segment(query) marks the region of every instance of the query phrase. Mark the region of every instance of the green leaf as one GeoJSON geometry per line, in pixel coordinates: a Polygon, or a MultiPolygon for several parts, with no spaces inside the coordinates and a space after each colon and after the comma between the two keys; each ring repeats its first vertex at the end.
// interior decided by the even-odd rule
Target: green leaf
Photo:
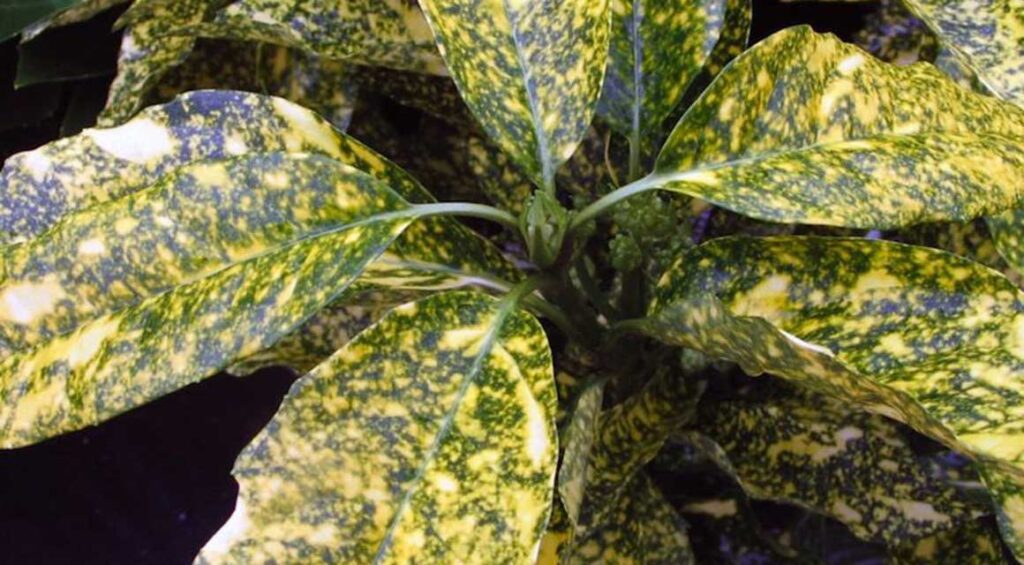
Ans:
{"type": "Polygon", "coordinates": [[[567,427],[561,441],[564,449],[557,477],[557,490],[568,518],[573,526],[578,525],[585,492],[591,451],[600,426],[600,421],[603,399],[604,381],[595,381],[586,385],[577,398],[567,427]]]}
{"type": "Polygon", "coordinates": [[[770,373],[791,380],[822,394],[898,420],[974,458],[985,482],[999,501],[999,511],[1008,540],[1019,554],[1024,546],[1024,392],[1019,375],[1024,366],[1019,330],[1024,326],[1024,294],[998,273],[944,252],[873,240],[782,237],[774,238],[723,238],[703,245],[683,256],[661,281],[648,318],[635,325],[654,337],[738,363],[749,374],[770,373]]]}
{"type": "Polygon", "coordinates": [[[17,34],[24,28],[33,23],[55,14],[74,5],[78,0],[0,0],[0,42],[17,34]]]}
{"type": "Polygon", "coordinates": [[[72,0],[72,6],[52,16],[37,21],[22,31],[22,41],[29,41],[44,31],[55,28],[86,21],[103,12],[117,5],[127,2],[129,0],[72,0]]]}
{"type": "Polygon", "coordinates": [[[730,51],[724,47],[716,52],[720,37],[728,38],[729,13],[745,8],[749,13],[749,2],[745,0],[704,0],[697,2],[681,0],[611,0],[612,28],[608,66],[598,112],[614,130],[628,139],[637,159],[648,159],[662,133],[662,124],[680,102],[689,85],[710,64],[721,67],[725,60],[712,60],[712,52],[720,59],[730,51]]]}
{"type": "Polygon", "coordinates": [[[494,142],[515,160],[537,185],[552,191],[557,167],[570,158],[589,125],[602,85],[609,35],[608,0],[571,0],[555,4],[503,0],[498,3],[475,0],[420,0],[446,63],[467,104],[494,142]]]}
{"type": "Polygon", "coordinates": [[[729,462],[728,469],[749,496],[799,505],[842,522],[858,537],[871,541],[884,541],[891,549],[959,527],[992,509],[976,505],[956,488],[930,475],[919,460],[898,426],[886,418],[869,413],[852,411],[849,407],[819,395],[803,394],[766,399],[762,398],[709,404],[701,410],[696,429],[719,444],[729,462]]]}
{"type": "Polygon", "coordinates": [[[473,561],[496,562],[528,562],[536,557],[551,507],[557,449],[554,423],[555,397],[551,357],[542,328],[533,318],[515,310],[511,303],[468,292],[440,294],[396,309],[294,385],[275,418],[238,458],[233,472],[241,487],[233,516],[204,547],[198,562],[290,562],[316,560],[348,562],[473,561]]]}
{"type": "Polygon", "coordinates": [[[422,14],[411,1],[399,0],[236,0],[218,12],[212,21],[198,26],[181,26],[176,33],[222,38],[258,41],[301,49],[328,59],[346,60],[358,63],[435,74],[445,74],[445,69],[422,14]]]}
{"type": "Polygon", "coordinates": [[[268,153],[214,163],[200,163],[183,167],[145,190],[66,216],[50,230],[20,245],[3,248],[4,279],[0,285],[0,342],[9,353],[0,366],[0,426],[2,447],[20,446],[94,424],[223,369],[235,360],[267,348],[337,297],[411,222],[410,206],[383,183],[351,167],[323,156],[268,153]]]}
{"type": "Polygon", "coordinates": [[[618,503],[602,526],[592,531],[583,539],[579,540],[567,562],[572,563],[660,563],[691,564],[696,562],[686,531],[686,522],[666,500],[660,491],[642,471],[631,479],[618,503]]]}
{"type": "Polygon", "coordinates": [[[889,228],[928,221],[949,220],[963,221],[1012,207],[1019,202],[1024,159],[1019,149],[1024,137],[1024,110],[964,90],[928,65],[894,67],[875,60],[866,53],[829,35],[814,34],[808,27],[789,28],[765,40],[732,62],[679,122],[659,156],[653,174],[634,185],[633,192],[661,188],[693,196],[756,219],[863,228],[889,228]]]}

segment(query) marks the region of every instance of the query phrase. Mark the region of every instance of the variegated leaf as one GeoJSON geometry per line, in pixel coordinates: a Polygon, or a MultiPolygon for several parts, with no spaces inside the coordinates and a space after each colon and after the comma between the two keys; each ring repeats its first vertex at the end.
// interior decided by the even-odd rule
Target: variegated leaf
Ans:
{"type": "Polygon", "coordinates": [[[744,46],[746,33],[741,31],[742,42],[734,53],[726,43],[718,49],[719,37],[729,38],[730,12],[750,11],[749,0],[611,0],[612,26],[609,61],[598,111],[614,130],[629,140],[633,173],[646,171],[658,140],[662,135],[663,123],[678,105],[691,82],[710,64],[719,68],[728,60],[727,55],[736,55],[744,46]]]}
{"type": "Polygon", "coordinates": [[[230,519],[202,550],[198,562],[290,562],[323,561],[379,563],[438,562],[527,562],[536,558],[551,506],[557,450],[554,422],[555,398],[551,356],[542,327],[531,317],[515,310],[514,304],[471,292],[444,293],[395,309],[295,385],[272,422],[238,458],[233,472],[240,484],[239,500],[230,519]]]}
{"type": "Polygon", "coordinates": [[[0,6],[0,42],[18,34],[24,28],[38,21],[51,16],[74,5],[77,0],[52,0],[41,2],[34,0],[6,0],[0,6]]]}
{"type": "Polygon", "coordinates": [[[187,36],[167,36],[168,30],[175,26],[200,22],[207,16],[216,0],[177,0],[170,2],[163,0],[138,0],[132,10],[148,10],[148,16],[128,26],[123,37],[118,62],[118,71],[110,88],[106,105],[98,120],[100,126],[113,126],[124,122],[135,114],[142,106],[148,93],[166,72],[183,62],[192,50],[195,38],[187,36]]]}
{"type": "Polygon", "coordinates": [[[221,370],[235,360],[267,348],[339,296],[412,221],[412,208],[383,183],[349,166],[323,156],[270,153],[184,166],[145,190],[68,215],[46,232],[24,243],[3,248],[4,277],[0,286],[0,339],[8,354],[0,366],[0,443],[4,447],[24,445],[99,422],[221,370]]]}
{"type": "Polygon", "coordinates": [[[1006,536],[1019,554],[1024,546],[1024,382],[1020,377],[1024,362],[1019,336],[1024,319],[1024,294],[1004,277],[975,263],[940,251],[872,240],[780,237],[776,238],[725,238],[704,244],[685,256],[662,278],[649,317],[636,325],[654,337],[739,363],[748,374],[771,373],[801,384],[826,396],[845,399],[864,409],[897,419],[976,459],[983,478],[997,500],[1006,536]]]}
{"type": "Polygon", "coordinates": [[[1024,72],[1021,43],[1024,38],[1024,31],[1021,27],[1021,17],[1024,12],[1024,3],[1019,0],[1007,0],[956,2],[940,0],[902,0],[905,5],[931,28],[941,41],[953,51],[959,60],[971,68],[988,90],[1002,98],[1024,106],[1024,72]]]}
{"type": "Polygon", "coordinates": [[[855,411],[828,398],[811,393],[777,398],[720,402],[707,405],[701,410],[696,429],[717,442],[730,463],[727,469],[750,496],[799,505],[842,522],[858,537],[871,541],[882,541],[892,548],[958,528],[991,511],[989,505],[978,505],[953,486],[929,474],[896,424],[881,416],[855,411]]]}
{"type": "Polygon", "coordinates": [[[125,3],[130,0],[75,0],[70,7],[49,17],[34,23],[22,31],[21,42],[29,41],[45,30],[68,25],[85,21],[117,5],[125,3]]]}
{"type": "Polygon", "coordinates": [[[557,167],[570,158],[589,125],[600,92],[609,40],[608,0],[570,0],[563,2],[486,2],[479,0],[420,0],[445,61],[464,99],[485,130],[500,148],[512,157],[538,186],[553,190],[557,167]]]}
{"type": "Polygon", "coordinates": [[[445,69],[423,15],[412,2],[404,0],[235,0],[219,11],[210,22],[197,26],[183,26],[176,33],[194,33],[202,36],[257,41],[297,48],[326,58],[435,74],[445,74],[445,69]]]}
{"type": "Polygon", "coordinates": [[[1017,205],[1024,182],[1024,110],[965,90],[928,65],[889,66],[831,36],[817,34],[802,26],[779,32],[735,59],[679,122],[658,158],[654,173],[634,185],[632,192],[662,188],[698,197],[739,213],[762,220],[866,228],[885,228],[938,220],[967,220],[1017,205]]]}
{"type": "Polygon", "coordinates": [[[660,491],[644,473],[640,472],[632,478],[606,520],[602,525],[577,541],[570,556],[563,562],[574,563],[636,564],[641,563],[689,564],[696,563],[686,531],[686,522],[666,500],[660,491]]]}
{"type": "Polygon", "coordinates": [[[579,524],[580,511],[583,503],[590,463],[590,456],[600,425],[601,411],[603,402],[604,380],[596,380],[587,384],[578,395],[561,442],[564,449],[557,478],[557,489],[568,519],[574,527],[579,524]]]}

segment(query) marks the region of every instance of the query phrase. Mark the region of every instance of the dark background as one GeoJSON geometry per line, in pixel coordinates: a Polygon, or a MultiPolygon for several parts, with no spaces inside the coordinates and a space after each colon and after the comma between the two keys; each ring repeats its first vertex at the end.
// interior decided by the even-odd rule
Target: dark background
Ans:
{"type": "MultiPolygon", "coordinates": [[[[243,379],[220,374],[96,427],[17,450],[0,450],[0,563],[35,564],[64,563],[87,564],[187,564],[232,512],[238,488],[229,473],[235,457],[271,417],[296,375],[284,369],[266,369],[243,379]]],[[[88,126],[102,104],[115,64],[118,36],[107,31],[118,14],[110,13],[53,36],[55,66],[71,51],[92,59],[76,67],[91,70],[78,80],[34,85],[17,90],[11,89],[18,57],[16,42],[0,43],[0,127],[16,118],[25,125],[0,129],[0,159],[88,126]]],[[[864,17],[876,8],[876,3],[784,3],[768,0],[754,0],[753,42],[781,28],[800,23],[811,24],[817,31],[831,31],[847,38],[863,24],[864,17]]]]}

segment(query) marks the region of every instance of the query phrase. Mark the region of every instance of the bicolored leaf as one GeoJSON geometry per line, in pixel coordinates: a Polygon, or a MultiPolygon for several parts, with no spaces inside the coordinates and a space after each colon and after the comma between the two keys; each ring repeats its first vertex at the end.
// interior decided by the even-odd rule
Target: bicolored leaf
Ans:
{"type": "MultiPolygon", "coordinates": [[[[638,167],[653,154],[654,145],[662,134],[663,123],[678,105],[691,82],[710,64],[719,68],[728,60],[725,54],[737,55],[724,44],[719,50],[719,39],[737,32],[725,29],[734,22],[730,21],[731,12],[750,11],[749,0],[707,0],[696,2],[680,0],[611,0],[612,26],[609,61],[598,112],[616,132],[628,139],[638,167]]],[[[742,40],[738,50],[742,50],[747,33],[740,31],[742,40]]]]}
{"type": "Polygon", "coordinates": [[[940,251],[872,240],[782,237],[757,239],[725,238],[710,242],[681,257],[679,263],[662,278],[648,318],[636,325],[654,337],[739,363],[747,374],[770,373],[801,384],[825,396],[842,399],[864,409],[896,419],[974,458],[985,482],[999,502],[999,514],[1009,541],[1019,554],[1024,546],[1024,382],[1019,377],[1024,365],[1019,335],[1024,319],[1024,294],[1004,277],[975,263],[940,251]]]}
{"type": "Polygon", "coordinates": [[[421,5],[452,76],[467,104],[488,134],[502,150],[509,154],[539,187],[553,187],[557,167],[570,158],[589,125],[601,88],[609,40],[608,0],[570,0],[560,3],[465,0],[421,0],[421,5]]]}
{"type": "Polygon", "coordinates": [[[689,564],[696,563],[686,531],[686,522],[664,497],[660,491],[642,471],[631,479],[623,495],[602,525],[578,541],[565,562],[572,563],[660,563],[689,564]]]}
{"type": "Polygon", "coordinates": [[[654,377],[636,394],[601,415],[600,425],[589,449],[589,457],[581,480],[582,500],[569,499],[578,509],[569,509],[579,536],[585,536],[591,531],[602,526],[622,503],[627,487],[642,467],[654,458],[670,434],[694,416],[701,389],[690,384],[677,372],[665,370],[654,377]]]}
{"type": "Polygon", "coordinates": [[[719,444],[730,465],[726,469],[751,497],[795,504],[841,521],[858,537],[871,541],[881,541],[892,548],[958,528],[991,510],[989,504],[977,505],[952,485],[930,475],[921,463],[897,425],[884,417],[855,410],[820,395],[804,394],[768,399],[753,399],[712,403],[701,410],[696,429],[719,444]]]}
{"type": "Polygon", "coordinates": [[[755,219],[863,228],[886,228],[937,220],[965,220],[1010,208],[1019,202],[1024,179],[1024,157],[1019,149],[1024,138],[1024,112],[1011,105],[966,91],[926,64],[900,68],[879,62],[867,54],[828,35],[818,35],[801,26],[778,32],[732,62],[679,122],[659,156],[653,173],[633,186],[637,189],[661,188],[694,196],[755,219]]]}
{"type": "Polygon", "coordinates": [[[142,10],[148,8],[148,17],[139,19],[125,30],[118,62],[118,71],[110,87],[106,105],[98,120],[100,126],[113,126],[124,122],[131,117],[141,108],[148,93],[165,73],[185,60],[194,46],[195,38],[186,36],[167,36],[167,31],[175,26],[200,22],[207,16],[216,0],[177,0],[170,2],[163,0],[138,0],[131,10],[142,10]]]}
{"type": "Polygon", "coordinates": [[[175,33],[264,42],[300,49],[328,59],[344,60],[362,64],[443,75],[446,71],[423,15],[412,1],[399,0],[235,0],[218,12],[211,21],[198,26],[184,26],[175,33]]]}
{"type": "Polygon", "coordinates": [[[1024,32],[1019,24],[1024,5],[1018,0],[999,0],[969,4],[955,3],[938,0],[903,0],[903,4],[928,25],[945,45],[953,51],[959,60],[973,70],[986,88],[1001,98],[1024,105],[1024,72],[1021,43],[1024,38],[1024,32]]]}
{"type": "Polygon", "coordinates": [[[0,443],[4,447],[20,446],[97,423],[225,368],[232,362],[266,348],[301,325],[312,314],[335,300],[412,221],[411,207],[379,180],[324,156],[269,153],[183,167],[145,190],[68,215],[48,231],[22,244],[3,248],[4,277],[0,286],[0,338],[7,354],[0,366],[0,443]]]}
{"type": "Polygon", "coordinates": [[[574,527],[579,524],[579,518],[585,492],[591,451],[600,426],[604,387],[603,380],[596,380],[587,384],[578,395],[561,442],[564,448],[557,479],[557,489],[568,519],[574,527]]]}
{"type": "Polygon", "coordinates": [[[60,27],[85,21],[117,5],[125,3],[129,0],[72,0],[72,5],[68,8],[51,16],[35,22],[31,25],[23,29],[21,37],[22,42],[28,41],[49,29],[60,27]]]}
{"type": "Polygon", "coordinates": [[[202,550],[198,562],[293,562],[312,561],[403,563],[419,560],[449,562],[528,562],[536,558],[551,508],[557,448],[554,420],[555,394],[550,353],[541,325],[509,304],[472,292],[445,293],[398,307],[293,386],[276,417],[237,459],[233,473],[240,483],[239,499],[230,519],[202,550]]]}

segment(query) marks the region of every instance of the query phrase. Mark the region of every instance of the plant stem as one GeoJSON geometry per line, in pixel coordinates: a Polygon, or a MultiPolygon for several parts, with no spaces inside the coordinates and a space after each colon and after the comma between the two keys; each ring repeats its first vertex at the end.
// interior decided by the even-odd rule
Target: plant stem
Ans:
{"type": "Polygon", "coordinates": [[[433,216],[463,216],[479,218],[495,222],[506,226],[518,231],[519,226],[517,218],[510,213],[490,206],[480,204],[460,202],[441,202],[435,203],[414,205],[410,211],[412,216],[419,218],[433,216]]]}
{"type": "Polygon", "coordinates": [[[617,189],[594,202],[582,210],[571,219],[568,233],[572,234],[583,224],[606,212],[617,203],[641,193],[656,189],[660,186],[659,179],[652,174],[617,189]]]}

